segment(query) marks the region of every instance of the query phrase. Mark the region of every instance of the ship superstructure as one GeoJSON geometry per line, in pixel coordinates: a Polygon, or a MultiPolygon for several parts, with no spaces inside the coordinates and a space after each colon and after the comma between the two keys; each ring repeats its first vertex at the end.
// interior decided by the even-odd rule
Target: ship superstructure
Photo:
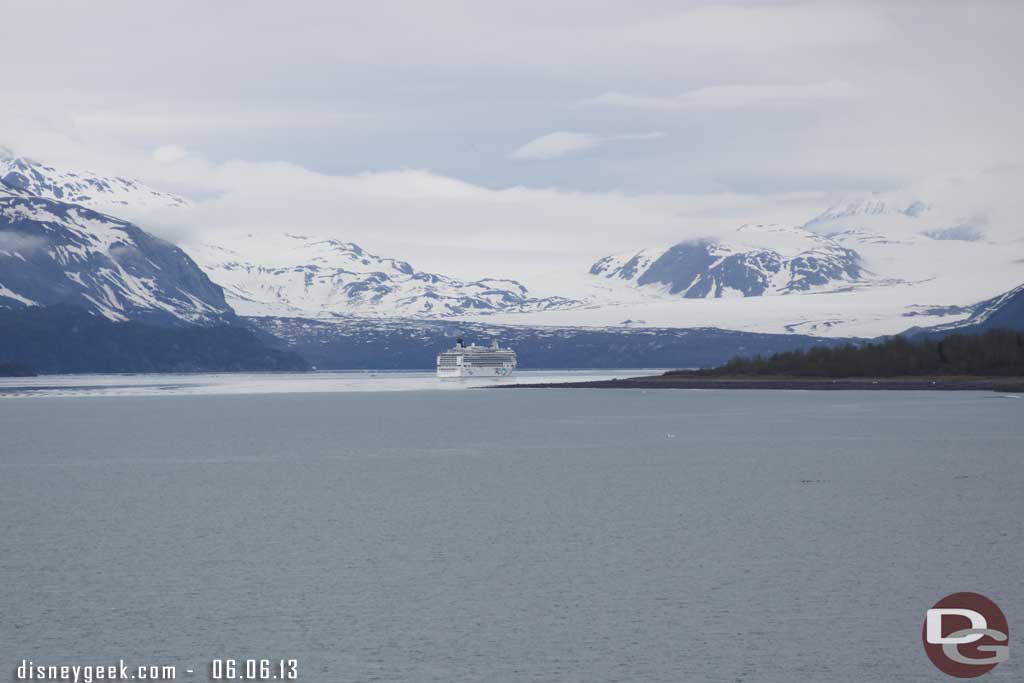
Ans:
{"type": "Polygon", "coordinates": [[[455,347],[437,354],[437,377],[442,378],[487,377],[507,377],[512,375],[517,365],[516,353],[512,349],[500,347],[496,340],[486,347],[473,344],[466,346],[463,340],[459,337],[455,347]]]}

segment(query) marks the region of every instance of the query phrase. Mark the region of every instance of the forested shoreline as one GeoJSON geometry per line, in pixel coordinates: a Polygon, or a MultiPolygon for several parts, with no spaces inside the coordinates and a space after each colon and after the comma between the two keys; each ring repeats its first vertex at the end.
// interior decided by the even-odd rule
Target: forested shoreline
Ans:
{"type": "Polygon", "coordinates": [[[928,338],[917,340],[895,337],[876,343],[830,347],[818,347],[763,356],[735,358],[721,366],[706,369],[670,371],[665,376],[712,377],[743,377],[756,376],[853,378],[858,377],[983,376],[1024,376],[1024,334],[1012,330],[998,329],[975,335],[953,334],[940,339],[928,338]]]}

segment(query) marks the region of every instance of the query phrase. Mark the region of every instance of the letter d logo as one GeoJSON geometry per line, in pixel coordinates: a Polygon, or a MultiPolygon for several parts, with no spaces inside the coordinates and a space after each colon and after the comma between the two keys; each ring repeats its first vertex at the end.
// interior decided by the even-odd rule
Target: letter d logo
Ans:
{"type": "Polygon", "coordinates": [[[970,629],[975,630],[986,629],[988,624],[984,616],[974,610],[955,608],[934,608],[928,610],[926,614],[926,644],[968,644],[980,640],[983,636],[977,633],[970,635],[955,637],[951,636],[947,637],[942,637],[942,622],[944,616],[961,616],[970,620],[970,629]]]}

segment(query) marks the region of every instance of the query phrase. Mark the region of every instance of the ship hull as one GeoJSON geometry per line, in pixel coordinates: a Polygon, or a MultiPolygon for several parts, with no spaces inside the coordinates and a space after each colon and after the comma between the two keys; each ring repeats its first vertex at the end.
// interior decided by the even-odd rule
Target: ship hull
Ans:
{"type": "Polygon", "coordinates": [[[509,377],[513,374],[514,368],[508,367],[475,367],[462,365],[455,367],[437,369],[437,376],[440,378],[450,378],[454,379],[470,377],[485,378],[500,378],[509,377]]]}

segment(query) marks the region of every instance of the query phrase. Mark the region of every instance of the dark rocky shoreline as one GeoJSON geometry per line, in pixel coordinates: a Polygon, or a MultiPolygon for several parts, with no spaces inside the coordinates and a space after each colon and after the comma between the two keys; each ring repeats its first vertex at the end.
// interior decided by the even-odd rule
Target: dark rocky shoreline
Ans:
{"type": "Polygon", "coordinates": [[[686,377],[667,375],[582,382],[518,384],[500,386],[495,388],[535,388],[652,389],[715,389],[802,390],[866,390],[941,391],[985,391],[1024,392],[1024,377],[906,377],[884,378],[768,378],[686,377]]]}

